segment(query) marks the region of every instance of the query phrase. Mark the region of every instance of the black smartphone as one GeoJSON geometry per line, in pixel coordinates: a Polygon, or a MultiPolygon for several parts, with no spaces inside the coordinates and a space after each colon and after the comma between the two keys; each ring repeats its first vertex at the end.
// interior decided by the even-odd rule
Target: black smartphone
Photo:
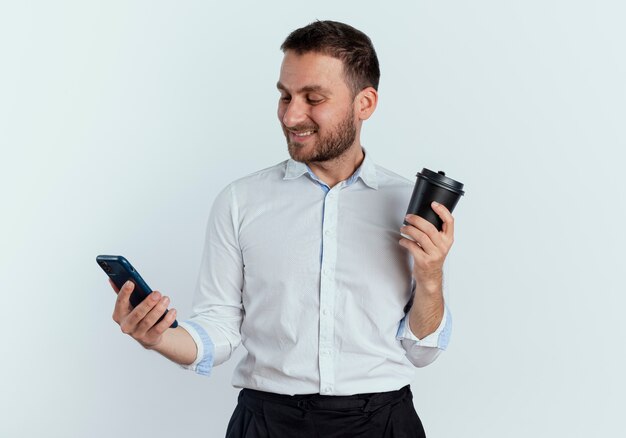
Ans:
{"type": "MultiPolygon", "coordinates": [[[[135,287],[129,299],[130,303],[133,308],[143,301],[152,291],[136,270],[125,257],[117,255],[99,255],[95,258],[98,264],[110,278],[119,290],[129,280],[133,282],[135,287]]],[[[179,325],[175,319],[169,328],[175,328],[179,325]]],[[[159,322],[164,318],[168,311],[165,312],[157,322],[159,322]]]]}

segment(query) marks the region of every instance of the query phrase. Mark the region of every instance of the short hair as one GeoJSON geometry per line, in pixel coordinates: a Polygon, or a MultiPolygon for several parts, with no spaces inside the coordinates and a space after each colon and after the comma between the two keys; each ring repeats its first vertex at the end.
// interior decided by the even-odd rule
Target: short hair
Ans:
{"type": "Polygon", "coordinates": [[[351,26],[340,22],[332,21],[322,21],[318,20],[304,27],[297,29],[290,33],[280,47],[283,52],[291,50],[300,55],[311,52],[316,52],[342,60],[346,82],[355,95],[365,88],[370,86],[378,90],[380,75],[378,59],[370,38],[362,32],[351,26]]]}

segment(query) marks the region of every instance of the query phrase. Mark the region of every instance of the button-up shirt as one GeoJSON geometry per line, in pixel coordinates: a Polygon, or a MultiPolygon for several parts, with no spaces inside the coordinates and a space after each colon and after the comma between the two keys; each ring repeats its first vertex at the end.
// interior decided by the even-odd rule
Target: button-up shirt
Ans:
{"type": "Polygon", "coordinates": [[[410,383],[414,377],[415,368],[431,363],[447,345],[451,327],[451,319],[447,306],[441,323],[434,333],[420,340],[410,331],[408,314],[415,288],[410,254],[399,244],[400,230],[413,187],[412,182],[373,163],[367,152],[362,164],[350,178],[330,188],[316,176],[306,164],[288,160],[240,179],[227,186],[215,199],[208,223],[205,245],[191,317],[180,324],[194,339],[198,352],[196,360],[187,367],[207,376],[213,367],[227,360],[241,342],[247,352],[234,371],[233,386],[283,394],[304,394],[345,395],[396,390],[410,383]]]}

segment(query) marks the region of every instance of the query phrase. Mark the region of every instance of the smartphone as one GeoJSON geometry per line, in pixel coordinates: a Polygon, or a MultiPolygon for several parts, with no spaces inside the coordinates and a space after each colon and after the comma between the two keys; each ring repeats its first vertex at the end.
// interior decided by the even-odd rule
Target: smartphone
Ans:
{"type": "MultiPolygon", "coordinates": [[[[143,301],[152,291],[136,270],[125,257],[117,255],[99,255],[95,258],[97,262],[119,290],[129,280],[133,282],[135,287],[129,299],[130,303],[133,308],[143,301]]],[[[175,328],[179,325],[175,319],[169,328],[175,328]]],[[[165,312],[157,322],[159,322],[164,318],[168,311],[165,312]]]]}

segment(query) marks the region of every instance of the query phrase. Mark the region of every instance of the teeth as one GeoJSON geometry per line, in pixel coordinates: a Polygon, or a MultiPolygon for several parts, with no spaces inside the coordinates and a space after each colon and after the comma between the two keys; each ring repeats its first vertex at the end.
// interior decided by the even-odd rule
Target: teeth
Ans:
{"type": "Polygon", "coordinates": [[[293,132],[293,134],[299,137],[302,137],[310,135],[314,133],[314,131],[307,131],[299,133],[293,132]]]}

